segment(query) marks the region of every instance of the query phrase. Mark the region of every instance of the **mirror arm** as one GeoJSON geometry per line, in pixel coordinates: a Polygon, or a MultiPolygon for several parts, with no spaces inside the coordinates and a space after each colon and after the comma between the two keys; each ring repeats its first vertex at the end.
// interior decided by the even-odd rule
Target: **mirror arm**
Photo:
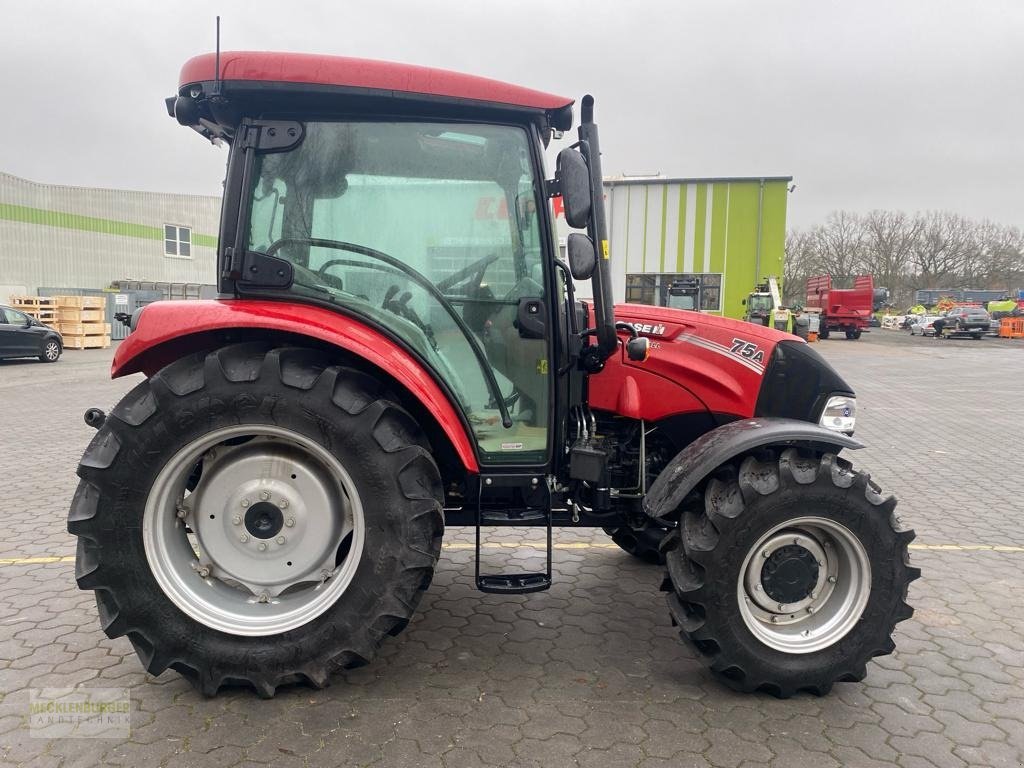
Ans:
{"type": "Polygon", "coordinates": [[[603,193],[603,182],[597,126],[593,120],[593,96],[587,95],[582,100],[581,123],[578,129],[580,149],[589,167],[593,200],[588,232],[598,251],[597,266],[592,277],[594,292],[599,356],[602,362],[614,353],[618,344],[615,326],[610,269],[608,258],[608,235],[603,193]]]}

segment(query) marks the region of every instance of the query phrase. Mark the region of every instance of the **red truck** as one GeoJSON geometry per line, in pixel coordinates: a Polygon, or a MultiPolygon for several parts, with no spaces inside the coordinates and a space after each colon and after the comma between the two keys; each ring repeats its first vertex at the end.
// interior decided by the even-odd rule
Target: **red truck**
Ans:
{"type": "Polygon", "coordinates": [[[874,293],[873,279],[871,275],[856,276],[853,289],[833,288],[830,274],[807,278],[805,311],[820,313],[820,338],[827,339],[832,331],[844,331],[848,339],[858,339],[863,329],[869,326],[873,307],[874,293]]]}

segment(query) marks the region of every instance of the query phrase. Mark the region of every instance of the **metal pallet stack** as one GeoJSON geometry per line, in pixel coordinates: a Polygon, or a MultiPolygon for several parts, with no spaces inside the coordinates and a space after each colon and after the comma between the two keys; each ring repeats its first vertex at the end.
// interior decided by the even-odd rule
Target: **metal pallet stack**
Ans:
{"type": "Polygon", "coordinates": [[[105,322],[106,314],[106,296],[55,296],[60,331],[62,335],[65,349],[89,349],[109,347],[111,342],[111,325],[105,322]]]}
{"type": "Polygon", "coordinates": [[[58,306],[55,298],[34,296],[11,296],[10,299],[12,307],[49,326],[56,328],[58,321],[58,306]]]}

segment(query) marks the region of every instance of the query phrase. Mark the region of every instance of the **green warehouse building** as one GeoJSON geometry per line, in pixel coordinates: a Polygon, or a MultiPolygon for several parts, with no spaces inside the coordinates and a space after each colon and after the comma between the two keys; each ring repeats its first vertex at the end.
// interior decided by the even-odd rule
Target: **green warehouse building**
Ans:
{"type": "MultiPolygon", "coordinates": [[[[617,302],[686,306],[671,295],[671,286],[684,284],[696,289],[695,306],[702,311],[740,319],[744,313],[743,299],[768,275],[782,279],[788,191],[792,176],[767,177],[691,178],[640,177],[605,178],[605,203],[608,216],[613,295],[617,302]]],[[[562,238],[568,233],[564,220],[559,218],[559,233],[562,238]]]]}

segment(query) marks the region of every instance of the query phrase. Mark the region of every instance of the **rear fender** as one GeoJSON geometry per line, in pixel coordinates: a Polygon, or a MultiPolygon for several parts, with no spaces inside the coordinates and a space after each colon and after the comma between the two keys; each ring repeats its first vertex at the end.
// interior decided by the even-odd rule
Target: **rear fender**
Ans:
{"type": "Polygon", "coordinates": [[[717,468],[737,456],[754,449],[774,445],[802,445],[837,452],[843,448],[858,449],[864,447],[862,443],[848,436],[805,421],[776,418],[754,418],[730,423],[709,431],[682,450],[665,467],[651,486],[643,502],[644,513],[655,519],[665,519],[677,509],[685,497],[717,468]]]}
{"type": "Polygon", "coordinates": [[[434,417],[467,472],[480,472],[475,450],[460,412],[436,379],[418,359],[392,339],[353,317],[315,306],[282,302],[238,300],[157,302],[147,306],[138,319],[138,325],[119,346],[114,357],[111,374],[115,378],[137,372],[152,375],[171,362],[184,356],[216,345],[233,334],[283,333],[327,343],[371,364],[394,379],[419,401],[425,411],[434,417]]]}

